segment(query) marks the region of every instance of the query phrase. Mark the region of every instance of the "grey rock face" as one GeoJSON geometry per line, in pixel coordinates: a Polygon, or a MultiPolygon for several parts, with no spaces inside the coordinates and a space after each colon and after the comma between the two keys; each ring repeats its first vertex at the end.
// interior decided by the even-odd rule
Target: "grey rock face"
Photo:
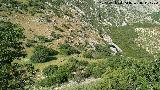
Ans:
{"type": "Polygon", "coordinates": [[[116,44],[112,42],[112,40],[110,36],[104,35],[103,37],[104,41],[110,45],[110,49],[113,53],[114,54],[118,53],[122,53],[122,49],[120,47],[119,48],[117,44],[116,46],[116,44]]]}
{"type": "Polygon", "coordinates": [[[146,21],[145,18],[149,14],[153,13],[154,12],[159,12],[160,10],[160,0],[107,0],[108,1],[104,0],[95,0],[97,6],[98,6],[104,11],[102,11],[104,15],[104,16],[102,15],[103,18],[107,20],[107,22],[109,22],[113,24],[111,25],[122,26],[129,24],[127,23],[132,23],[142,21],[146,21]],[[115,1],[123,2],[121,3],[123,4],[115,4],[115,1]],[[127,2],[131,2],[133,4],[127,4],[127,2]],[[111,4],[109,4],[109,2],[114,2],[111,4]],[[106,2],[108,3],[105,3],[106,2]]]}
{"type": "Polygon", "coordinates": [[[122,1],[129,2],[129,1],[132,2],[133,4],[130,5],[125,5],[128,9],[132,9],[145,13],[143,12],[147,13],[158,12],[160,9],[160,0],[124,0],[122,1]],[[142,3],[142,4],[139,3],[143,2],[142,3]],[[138,3],[136,4],[134,4],[134,3],[138,3]]]}
{"type": "Polygon", "coordinates": [[[115,53],[122,53],[121,47],[120,49],[115,43],[109,43],[110,47],[111,50],[115,53]]]}

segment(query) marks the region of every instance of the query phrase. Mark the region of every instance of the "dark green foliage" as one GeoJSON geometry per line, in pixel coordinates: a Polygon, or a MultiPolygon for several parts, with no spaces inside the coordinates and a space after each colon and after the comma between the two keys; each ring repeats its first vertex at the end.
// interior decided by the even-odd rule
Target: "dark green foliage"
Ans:
{"type": "Polygon", "coordinates": [[[1,81],[0,88],[2,90],[25,90],[23,89],[28,88],[35,83],[34,78],[35,73],[36,73],[34,69],[33,65],[30,64],[22,65],[16,63],[12,64],[10,67],[10,65],[6,65],[0,66],[1,70],[0,71],[0,76],[4,76],[2,77],[0,77],[0,83],[1,81]],[[9,69],[9,68],[11,69],[7,71],[6,68],[9,69]],[[7,80],[8,82],[8,83],[6,82],[7,80]]]}
{"type": "Polygon", "coordinates": [[[39,86],[40,85],[44,87],[49,87],[57,84],[61,84],[68,81],[69,73],[70,73],[68,69],[69,68],[67,68],[63,66],[58,67],[58,69],[55,65],[54,68],[54,70],[51,70],[50,67],[51,66],[47,67],[49,71],[49,68],[51,72],[46,72],[45,70],[44,74],[47,73],[45,74],[49,76],[39,82],[39,86]]]}
{"type": "Polygon", "coordinates": [[[57,84],[61,84],[68,81],[68,77],[69,73],[67,69],[63,67],[59,67],[57,71],[53,74],[44,79],[39,82],[39,86],[40,85],[44,87],[49,87],[53,86],[57,84]]]}
{"type": "MultiPolygon", "coordinates": [[[[63,12],[60,7],[62,5],[65,3],[64,0],[53,0],[55,1],[51,0],[53,1],[49,0],[51,1],[41,0],[27,0],[23,1],[11,0],[8,1],[2,0],[0,2],[1,3],[0,8],[1,11],[7,11],[12,12],[12,11],[21,13],[22,14],[27,12],[28,13],[29,13],[34,16],[35,14],[40,13],[45,13],[44,10],[48,10],[48,9],[52,10],[55,14],[56,15],[59,17],[61,17],[63,14],[63,12]],[[47,4],[50,3],[50,5],[47,4]],[[47,2],[49,3],[46,3],[47,2]]],[[[50,23],[50,20],[49,21],[50,23]]]]}
{"type": "Polygon", "coordinates": [[[86,68],[89,63],[86,61],[79,61],[73,58],[70,58],[68,62],[63,65],[63,67],[67,69],[68,71],[68,75],[69,73],[68,78],[74,80],[78,82],[90,76],[89,72],[87,72],[86,68]]]}
{"type": "Polygon", "coordinates": [[[99,52],[105,52],[109,53],[110,49],[109,51],[109,45],[104,45],[106,46],[102,45],[99,44],[95,46],[96,51],[99,52]]]}
{"type": "Polygon", "coordinates": [[[12,12],[12,11],[17,12],[22,14],[27,12],[31,14],[32,15],[36,14],[37,13],[43,13],[43,10],[49,8],[48,5],[47,6],[44,0],[28,0],[24,1],[26,0],[20,1],[14,0],[4,1],[6,0],[1,0],[0,3],[1,1],[1,5],[0,9],[3,11],[7,11],[12,12]]]}
{"type": "MultiPolygon", "coordinates": [[[[160,66],[160,59],[155,60],[155,61],[143,59],[139,59],[129,58],[121,56],[122,57],[116,56],[114,56],[114,57],[91,64],[90,64],[89,68],[88,68],[91,73],[91,75],[98,77],[101,77],[101,80],[85,85],[81,85],[77,87],[74,87],[78,90],[99,90],[108,90],[112,89],[117,90],[137,90],[135,89],[144,90],[152,90],[150,89],[159,90],[160,88],[160,82],[159,84],[160,77],[159,79],[160,72],[159,74],[160,66]]],[[[75,89],[70,89],[73,90],[75,89]]]]}
{"type": "Polygon", "coordinates": [[[29,6],[32,7],[33,7],[38,10],[39,9],[46,9],[45,4],[44,5],[45,1],[43,0],[29,0],[28,3],[29,6]]]}
{"type": "Polygon", "coordinates": [[[8,22],[0,21],[0,90],[22,90],[26,88],[27,90],[27,86],[31,85],[35,82],[33,82],[34,67],[31,65],[23,65],[11,63],[16,59],[20,59],[20,58],[25,56],[25,53],[22,40],[26,37],[24,36],[23,32],[23,29],[21,28],[17,25],[10,22],[8,22]]]}
{"type": "Polygon", "coordinates": [[[35,47],[34,53],[31,57],[31,61],[35,63],[41,63],[49,61],[55,58],[54,56],[58,54],[58,52],[50,48],[44,47],[46,46],[39,45],[35,47]]]}
{"type": "Polygon", "coordinates": [[[0,21],[0,46],[1,47],[0,50],[1,51],[0,54],[0,61],[1,63],[6,62],[12,62],[13,59],[16,59],[22,56],[24,56],[24,54],[25,54],[23,50],[25,48],[22,45],[22,41],[20,41],[26,37],[23,34],[23,29],[18,27],[18,26],[9,22],[6,22],[0,21]]]}
{"type": "Polygon", "coordinates": [[[68,69],[70,73],[73,72],[74,72],[79,69],[82,68],[83,68],[88,65],[88,62],[86,61],[79,61],[74,58],[70,58],[67,63],[66,63],[61,67],[68,69]]]}
{"type": "Polygon", "coordinates": [[[52,2],[55,7],[61,7],[59,6],[65,4],[65,1],[63,0],[55,0],[52,2]]]}
{"type": "Polygon", "coordinates": [[[87,58],[91,58],[89,59],[93,58],[93,55],[92,55],[94,51],[90,50],[91,51],[87,51],[83,53],[83,57],[87,58]]]}
{"type": "Polygon", "coordinates": [[[56,84],[56,82],[55,77],[48,77],[38,82],[39,85],[43,87],[50,87],[56,84]]]}
{"type": "Polygon", "coordinates": [[[63,14],[63,12],[60,8],[60,6],[64,4],[65,3],[64,0],[55,0],[50,3],[52,3],[52,7],[51,8],[55,14],[56,15],[59,17],[61,17],[63,14]]]}
{"type": "Polygon", "coordinates": [[[39,83],[41,86],[46,87],[44,86],[48,87],[58,84],[58,85],[68,81],[70,79],[78,81],[82,80],[88,77],[89,77],[89,73],[86,71],[86,67],[89,63],[86,61],[79,61],[73,58],[70,58],[67,63],[63,64],[65,65],[59,66],[59,67],[55,65],[51,65],[44,69],[43,72],[47,77],[39,83]],[[73,74],[74,71],[77,74],[73,74]]]}
{"type": "MultiPolygon", "coordinates": [[[[114,58],[116,59],[108,62],[110,67],[112,68],[108,68],[107,72],[103,75],[105,82],[107,82],[111,81],[111,86],[110,86],[106,84],[107,88],[112,89],[110,88],[115,89],[134,89],[139,88],[144,89],[148,88],[149,89],[148,85],[149,86],[150,86],[148,81],[147,80],[146,73],[147,75],[148,71],[147,68],[149,67],[147,63],[150,63],[148,62],[144,63],[143,61],[143,64],[139,62],[140,63],[138,63],[134,61],[130,61],[130,63],[126,61],[128,59],[122,58],[114,58]],[[117,61],[120,60],[122,61],[117,61]]],[[[104,88],[106,88],[105,86],[104,88]]]]}
{"type": "Polygon", "coordinates": [[[106,68],[108,67],[107,62],[100,61],[97,63],[90,63],[87,67],[87,71],[89,72],[91,76],[97,78],[102,77],[100,76],[106,72],[106,68]]]}
{"type": "Polygon", "coordinates": [[[56,65],[50,65],[43,70],[44,75],[49,76],[51,76],[53,74],[58,70],[58,66],[56,65]]]}
{"type": "Polygon", "coordinates": [[[71,46],[68,44],[62,44],[59,46],[60,52],[61,54],[68,55],[76,54],[80,54],[80,51],[76,49],[76,48],[71,46]]]}
{"type": "Polygon", "coordinates": [[[108,63],[105,74],[102,76],[104,79],[103,86],[102,86],[103,88],[114,89],[124,89],[122,90],[131,89],[136,89],[138,88],[143,90],[146,89],[150,89],[152,88],[157,89],[160,88],[156,85],[159,85],[159,80],[160,78],[156,76],[159,76],[159,69],[160,67],[158,61],[159,63],[159,60],[155,61],[151,61],[151,60],[148,61],[144,59],[139,60],[131,59],[123,57],[114,57],[110,59],[109,60],[107,63],[108,63]]]}
{"type": "Polygon", "coordinates": [[[1,10],[8,10],[20,12],[22,10],[26,10],[27,6],[26,4],[19,2],[15,0],[10,0],[8,1],[2,0],[0,1],[2,4],[2,8],[3,6],[7,8],[1,10]]]}
{"type": "Polygon", "coordinates": [[[56,79],[56,83],[60,84],[68,81],[69,71],[66,67],[60,66],[55,74],[57,81],[56,79]]]}

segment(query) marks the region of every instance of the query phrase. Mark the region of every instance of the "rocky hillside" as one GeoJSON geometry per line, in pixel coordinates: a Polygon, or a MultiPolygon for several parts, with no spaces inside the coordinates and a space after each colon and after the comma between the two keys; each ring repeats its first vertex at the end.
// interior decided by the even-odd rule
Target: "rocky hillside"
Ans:
{"type": "Polygon", "coordinates": [[[104,44],[109,42],[113,40],[109,38],[114,36],[109,36],[110,29],[105,27],[116,27],[120,26],[125,27],[129,25],[133,25],[134,23],[141,24],[151,24],[156,28],[159,24],[160,26],[159,19],[160,4],[157,4],[158,0],[148,1],[149,0],[143,1],[138,1],[128,0],[116,1],[120,3],[121,4],[115,4],[115,0],[114,2],[113,0],[111,4],[108,4],[112,1],[98,0],[68,0],[62,1],[64,0],[56,1],[43,1],[43,0],[38,3],[35,1],[26,0],[22,1],[17,0],[13,1],[7,1],[7,2],[2,0],[1,3],[1,19],[6,19],[11,21],[15,23],[19,23],[24,29],[25,27],[25,32],[29,40],[30,39],[35,39],[35,36],[44,36],[44,38],[52,39],[51,40],[55,44],[51,44],[53,47],[66,42],[71,44],[74,46],[83,47],[87,47],[87,45],[89,45],[88,47],[94,48],[94,45],[99,44],[104,44]],[[154,2],[156,4],[150,4],[150,2],[154,2]],[[143,2],[143,4],[139,4],[142,2],[143,2]],[[144,4],[145,2],[148,4],[144,4]],[[132,4],[128,3],[131,2],[132,4]],[[109,37],[108,39],[105,38],[109,37]]]}
{"type": "MultiPolygon", "coordinates": [[[[25,36],[22,46],[24,46],[26,58],[25,56],[22,60],[13,60],[10,65],[15,64],[30,64],[34,66],[30,68],[35,69],[33,80],[34,84],[30,86],[25,84],[21,87],[37,90],[52,90],[56,89],[73,90],[91,90],[110,89],[135,90],[139,89],[144,90],[160,90],[159,80],[160,82],[159,74],[160,66],[159,62],[160,44],[160,0],[7,0],[0,0],[0,20],[1,30],[1,34],[5,30],[9,30],[13,29],[12,33],[17,30],[22,30],[25,36]]],[[[19,79],[13,77],[10,80],[14,82],[19,79]]],[[[5,39],[11,41],[12,35],[5,39]]],[[[9,46],[9,49],[3,45],[10,52],[12,51],[9,46]]],[[[8,71],[10,74],[14,74],[12,72],[8,71]]],[[[18,87],[18,83],[14,85],[18,87]]],[[[9,56],[5,53],[4,51],[5,56],[9,56]]],[[[6,36],[2,34],[4,38],[6,36]]],[[[16,69],[15,65],[13,69],[16,69]]],[[[24,71],[22,68],[22,74],[24,71]]],[[[21,75],[21,72],[17,73],[21,75]]],[[[25,78],[25,75],[21,76],[25,78]]],[[[12,88],[13,86],[8,86],[12,88]]]]}

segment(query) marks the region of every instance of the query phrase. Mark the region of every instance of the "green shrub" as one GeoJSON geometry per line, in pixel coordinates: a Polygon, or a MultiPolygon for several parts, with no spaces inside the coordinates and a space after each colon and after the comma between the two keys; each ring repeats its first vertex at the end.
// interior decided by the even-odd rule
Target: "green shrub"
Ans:
{"type": "Polygon", "coordinates": [[[96,59],[107,58],[105,57],[111,56],[111,51],[109,47],[109,45],[103,45],[97,44],[95,47],[96,51],[94,56],[96,59]]]}
{"type": "Polygon", "coordinates": [[[63,65],[71,71],[71,72],[75,72],[76,70],[87,66],[88,64],[88,62],[86,61],[81,61],[77,60],[74,58],[70,58],[67,63],[66,63],[63,65]]]}
{"type": "Polygon", "coordinates": [[[103,59],[108,57],[106,56],[108,56],[106,52],[99,52],[95,51],[94,53],[93,51],[93,58],[96,59],[103,59]]]}
{"type": "Polygon", "coordinates": [[[56,78],[56,82],[59,84],[69,81],[68,80],[70,72],[66,67],[60,66],[55,74],[56,78]]]}
{"type": "Polygon", "coordinates": [[[55,67],[54,65],[54,70],[56,66],[56,68],[55,72],[53,69],[53,71],[51,70],[52,71],[46,74],[50,75],[44,79],[40,81],[39,80],[39,85],[43,86],[44,87],[50,87],[57,84],[58,85],[68,81],[69,73],[69,71],[66,67],[62,66],[58,67],[58,69],[57,69],[56,65],[55,67]]]}
{"type": "Polygon", "coordinates": [[[83,53],[83,57],[87,58],[91,58],[89,59],[93,58],[93,54],[92,56],[93,52],[93,51],[89,50],[91,51],[87,51],[83,53]]]}
{"type": "Polygon", "coordinates": [[[86,68],[89,63],[86,61],[80,61],[73,58],[70,58],[68,62],[63,66],[68,69],[70,73],[69,76],[69,78],[78,82],[85,79],[86,78],[90,76],[90,75],[86,68]],[[73,73],[74,71],[74,75],[73,73]]]}
{"type": "Polygon", "coordinates": [[[58,52],[54,50],[41,45],[39,45],[35,47],[34,53],[31,57],[31,61],[35,63],[41,63],[49,61],[55,58],[54,56],[58,54],[58,52]]]}
{"type": "Polygon", "coordinates": [[[86,84],[81,84],[76,86],[71,86],[69,90],[108,90],[112,89],[117,90],[137,90],[135,89],[144,90],[152,90],[150,89],[158,90],[160,89],[159,84],[160,77],[159,79],[160,72],[159,74],[160,67],[160,63],[159,59],[155,60],[155,61],[143,59],[134,59],[134,58],[118,57],[116,56],[105,60],[104,60],[96,62],[93,63],[88,66],[90,69],[91,75],[95,75],[97,78],[97,76],[101,78],[100,80],[86,84]],[[74,89],[70,89],[73,88],[74,87],[74,89]]]}
{"type": "Polygon", "coordinates": [[[97,78],[102,77],[100,76],[106,72],[106,69],[108,66],[106,61],[100,61],[98,62],[90,63],[87,67],[87,72],[93,77],[97,78]]]}
{"type": "Polygon", "coordinates": [[[82,80],[90,76],[86,69],[86,67],[89,63],[86,61],[79,61],[73,58],[71,58],[63,65],[58,67],[57,65],[51,65],[44,69],[43,72],[47,77],[43,80],[39,82],[39,86],[40,85],[44,87],[46,86],[47,87],[52,86],[56,84],[58,85],[68,81],[69,79],[77,81],[77,82],[82,80]],[[73,72],[76,72],[76,74],[73,74],[73,72]]]}
{"type": "Polygon", "coordinates": [[[80,54],[80,51],[76,49],[76,48],[71,46],[68,44],[63,44],[59,46],[60,52],[61,54],[66,55],[79,54],[80,54]]]}
{"type": "Polygon", "coordinates": [[[54,77],[48,77],[44,79],[43,79],[38,82],[39,85],[43,87],[50,87],[56,84],[56,78],[54,77]]]}
{"type": "Polygon", "coordinates": [[[53,75],[58,69],[58,66],[56,65],[49,65],[49,66],[43,69],[43,71],[44,75],[49,76],[53,75]]]}
{"type": "Polygon", "coordinates": [[[2,21],[0,19],[0,90],[20,90],[27,89],[29,88],[25,86],[28,86],[33,85],[34,81],[34,76],[32,71],[34,71],[34,67],[28,67],[28,65],[23,64],[23,65],[19,63],[15,63],[14,60],[22,60],[26,55],[25,49],[23,43],[24,38],[25,40],[24,30],[23,28],[16,24],[14,24],[10,22],[2,21]]]}

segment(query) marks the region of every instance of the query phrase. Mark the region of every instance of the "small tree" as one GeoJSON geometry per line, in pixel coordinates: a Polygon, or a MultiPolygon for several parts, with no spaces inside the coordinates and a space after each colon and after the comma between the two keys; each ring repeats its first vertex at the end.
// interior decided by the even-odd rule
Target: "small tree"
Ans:
{"type": "Polygon", "coordinates": [[[31,79],[33,72],[34,67],[30,67],[30,70],[29,67],[18,64],[12,64],[13,60],[18,59],[25,56],[25,53],[23,45],[22,46],[23,42],[22,41],[25,37],[23,33],[23,29],[21,28],[17,25],[10,22],[8,22],[0,21],[0,90],[17,90],[26,88],[26,85],[30,85],[32,80],[31,79]]]}

